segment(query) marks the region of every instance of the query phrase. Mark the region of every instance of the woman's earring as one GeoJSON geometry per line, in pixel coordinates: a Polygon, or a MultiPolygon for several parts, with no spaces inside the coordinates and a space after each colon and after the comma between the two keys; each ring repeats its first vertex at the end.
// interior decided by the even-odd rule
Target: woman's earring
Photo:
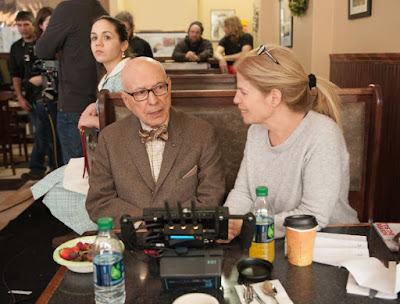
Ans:
{"type": "Polygon", "coordinates": [[[122,51],[122,58],[125,58],[126,56],[124,51],[122,51]]]}

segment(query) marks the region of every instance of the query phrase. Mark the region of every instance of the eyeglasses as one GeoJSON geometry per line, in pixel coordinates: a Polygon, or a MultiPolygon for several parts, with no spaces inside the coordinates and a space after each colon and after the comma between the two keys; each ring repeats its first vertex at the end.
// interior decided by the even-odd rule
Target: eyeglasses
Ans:
{"type": "Polygon", "coordinates": [[[262,43],[258,48],[257,51],[257,55],[261,55],[263,53],[267,54],[271,59],[272,60],[277,64],[280,65],[280,64],[268,51],[262,43]]]}
{"type": "Polygon", "coordinates": [[[133,97],[135,101],[139,101],[138,102],[146,100],[149,96],[149,92],[154,92],[152,93],[156,96],[161,96],[167,93],[168,89],[168,83],[161,83],[163,84],[158,84],[156,85],[150,89],[143,89],[130,93],[125,91],[125,93],[133,97]]]}

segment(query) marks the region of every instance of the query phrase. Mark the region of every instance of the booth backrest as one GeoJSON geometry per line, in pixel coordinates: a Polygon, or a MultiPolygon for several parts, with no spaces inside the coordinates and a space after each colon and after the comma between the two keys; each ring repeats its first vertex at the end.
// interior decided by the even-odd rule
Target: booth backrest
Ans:
{"type": "MultiPolygon", "coordinates": [[[[376,182],[377,158],[379,154],[382,102],[379,85],[370,88],[356,89],[340,89],[338,92],[343,102],[342,110],[343,128],[344,135],[350,156],[350,188],[349,199],[351,206],[357,210],[360,221],[372,220],[374,199],[374,183],[376,182]]],[[[197,91],[172,91],[172,105],[177,109],[197,116],[207,121],[216,127],[226,171],[227,194],[233,187],[242,158],[246,140],[248,126],[243,123],[240,113],[233,101],[236,90],[214,91],[197,91]]],[[[131,114],[122,101],[119,93],[109,93],[105,90],[101,90],[99,98],[99,113],[101,129],[113,122],[131,114]]]]}
{"type": "Polygon", "coordinates": [[[232,74],[191,74],[189,75],[168,75],[171,79],[173,91],[180,90],[227,90],[236,89],[236,75],[232,74]]]}

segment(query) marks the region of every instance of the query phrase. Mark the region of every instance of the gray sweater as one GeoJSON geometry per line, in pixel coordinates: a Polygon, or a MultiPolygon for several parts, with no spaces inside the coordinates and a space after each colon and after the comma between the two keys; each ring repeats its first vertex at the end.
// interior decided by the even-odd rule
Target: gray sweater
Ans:
{"type": "Polygon", "coordinates": [[[225,206],[229,207],[231,214],[244,214],[253,210],[256,187],[263,185],[269,188],[269,198],[275,210],[275,238],[283,237],[285,233],[283,223],[286,216],[298,214],[311,214],[315,216],[321,229],[329,224],[358,223],[357,212],[348,204],[349,180],[349,156],[343,135],[337,124],[327,116],[310,111],[291,135],[285,142],[275,147],[271,147],[268,135],[268,129],[260,125],[252,125],[249,129],[244,155],[234,188],[229,194],[225,206]]]}

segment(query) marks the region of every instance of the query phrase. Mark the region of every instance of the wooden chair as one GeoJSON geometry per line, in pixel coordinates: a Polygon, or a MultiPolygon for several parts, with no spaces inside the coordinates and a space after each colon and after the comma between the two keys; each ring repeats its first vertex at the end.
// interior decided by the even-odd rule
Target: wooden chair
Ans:
{"type": "MultiPolygon", "coordinates": [[[[9,122],[10,126],[11,126],[10,130],[13,143],[18,144],[19,150],[19,155],[22,156],[22,148],[23,146],[25,157],[25,161],[29,162],[29,158],[27,146],[26,127],[25,123],[21,120],[21,116],[19,113],[22,109],[19,107],[9,107],[9,115],[10,113],[9,122]]],[[[0,100],[15,101],[16,99],[15,95],[13,91],[0,91],[0,100]]]]}
{"type": "Polygon", "coordinates": [[[375,186],[378,180],[377,176],[379,163],[379,158],[381,143],[381,138],[383,107],[382,90],[379,85],[370,85],[370,88],[344,89],[339,89],[339,94],[343,103],[342,117],[343,123],[343,131],[350,157],[350,186],[349,201],[352,207],[357,209],[359,220],[373,222],[375,202],[375,186]]]}
{"type": "Polygon", "coordinates": [[[13,154],[12,141],[10,122],[9,99],[8,97],[13,98],[15,95],[9,95],[5,92],[1,92],[0,95],[0,140],[1,150],[3,154],[3,160],[5,168],[8,168],[8,156],[9,154],[9,159],[12,170],[13,175],[16,175],[16,173],[13,154]]]}
{"type": "MultiPolygon", "coordinates": [[[[339,89],[338,93],[343,101],[342,108],[343,131],[350,157],[350,185],[349,200],[350,204],[357,212],[360,221],[373,221],[375,190],[374,186],[377,181],[377,176],[382,118],[382,96],[380,86],[376,85],[368,88],[356,89],[339,89]]],[[[233,102],[236,90],[228,90],[224,91],[172,91],[172,105],[179,110],[196,115],[217,127],[217,131],[225,164],[227,192],[232,188],[242,159],[248,128],[243,122],[239,112],[233,102]]],[[[110,93],[106,90],[101,90],[99,97],[99,107],[100,129],[115,121],[132,114],[124,105],[119,93],[110,93]]]]}

